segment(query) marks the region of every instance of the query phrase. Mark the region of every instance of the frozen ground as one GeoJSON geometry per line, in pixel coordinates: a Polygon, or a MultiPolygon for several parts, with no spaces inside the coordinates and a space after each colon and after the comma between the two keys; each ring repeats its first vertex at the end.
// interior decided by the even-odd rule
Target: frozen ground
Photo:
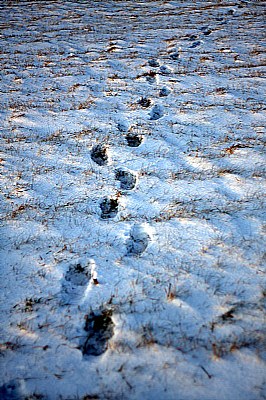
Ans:
{"type": "Polygon", "coordinates": [[[94,1],[0,1],[1,115],[1,308],[0,399],[24,399],[201,400],[257,400],[265,398],[264,306],[265,218],[265,159],[263,155],[265,113],[265,98],[263,46],[265,3],[261,1],[94,1]]]}

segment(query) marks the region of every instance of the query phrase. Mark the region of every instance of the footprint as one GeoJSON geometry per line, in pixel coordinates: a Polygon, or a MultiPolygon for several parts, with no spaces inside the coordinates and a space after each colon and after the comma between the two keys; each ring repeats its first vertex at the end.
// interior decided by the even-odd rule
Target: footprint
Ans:
{"type": "Polygon", "coordinates": [[[87,333],[87,335],[84,344],[81,345],[83,355],[94,356],[98,356],[102,354],[107,350],[108,346],[108,342],[114,334],[114,324],[111,317],[112,315],[112,310],[105,310],[96,313],[92,312],[86,317],[86,321],[84,329],[87,333]]]}
{"type": "Polygon", "coordinates": [[[60,304],[63,306],[76,303],[82,296],[88,285],[91,279],[91,268],[90,263],[86,262],[85,265],[79,262],[74,264],[70,265],[62,281],[62,289],[60,295],[60,304]]]}
{"type": "Polygon", "coordinates": [[[198,35],[192,34],[190,36],[189,34],[186,38],[186,40],[192,41],[196,41],[194,40],[198,39],[198,35]]]}
{"type": "Polygon", "coordinates": [[[165,65],[162,65],[160,68],[160,72],[164,75],[168,75],[172,73],[173,71],[171,68],[165,65]]]}
{"type": "Polygon", "coordinates": [[[163,117],[164,113],[164,110],[162,106],[160,105],[155,105],[151,111],[150,114],[150,120],[157,120],[163,117]]]}
{"type": "Polygon", "coordinates": [[[152,59],[148,61],[149,66],[152,67],[156,68],[160,66],[160,65],[159,61],[155,59],[152,59]]]}
{"type": "Polygon", "coordinates": [[[147,82],[151,84],[156,83],[157,77],[157,73],[153,71],[149,71],[149,73],[147,73],[146,78],[146,80],[149,81],[147,82]]]}
{"type": "Polygon", "coordinates": [[[91,159],[96,163],[101,166],[106,165],[108,161],[107,148],[103,145],[99,144],[94,146],[93,147],[91,151],[91,159]]]}
{"type": "Polygon", "coordinates": [[[228,15],[235,15],[236,14],[236,10],[232,8],[233,9],[229,9],[227,12],[228,15]]]}
{"type": "Polygon", "coordinates": [[[7,400],[20,400],[25,398],[23,394],[23,383],[19,380],[12,380],[0,387],[0,399],[7,400]]]}
{"type": "Polygon", "coordinates": [[[135,224],[132,228],[130,232],[130,237],[127,243],[127,254],[130,255],[139,255],[143,253],[146,249],[151,239],[150,235],[149,234],[145,228],[141,225],[135,224]]]}
{"type": "Polygon", "coordinates": [[[128,121],[124,120],[126,121],[122,121],[118,122],[117,127],[120,132],[128,132],[129,128],[130,130],[130,125],[128,121]]]}
{"type": "Polygon", "coordinates": [[[106,219],[115,217],[118,212],[118,201],[117,199],[107,198],[108,197],[104,198],[100,205],[101,211],[102,211],[101,216],[102,219],[106,219]]]}
{"type": "Polygon", "coordinates": [[[120,185],[121,189],[128,190],[130,190],[134,188],[136,183],[136,176],[132,173],[129,171],[123,169],[120,169],[116,170],[116,176],[115,174],[116,179],[120,181],[120,185]]]}
{"type": "Polygon", "coordinates": [[[201,28],[200,27],[201,32],[206,36],[210,35],[212,32],[212,30],[207,27],[209,26],[205,26],[201,28]]]}
{"type": "Polygon", "coordinates": [[[144,97],[140,97],[142,98],[138,101],[138,105],[139,104],[144,108],[146,108],[150,106],[152,102],[151,103],[151,99],[144,97]]]}
{"type": "Polygon", "coordinates": [[[133,147],[139,147],[143,140],[143,137],[140,135],[135,134],[131,133],[128,133],[126,137],[127,142],[128,146],[133,147]]]}
{"type": "Polygon", "coordinates": [[[88,284],[91,278],[91,271],[88,265],[82,266],[81,263],[77,263],[77,264],[70,266],[68,270],[65,275],[65,281],[70,282],[71,285],[76,286],[84,286],[88,284]]]}
{"type": "Polygon", "coordinates": [[[201,45],[203,43],[200,41],[195,41],[196,42],[193,42],[191,46],[188,47],[190,48],[195,48],[201,45]]]}
{"type": "Polygon", "coordinates": [[[171,59],[176,60],[178,60],[180,57],[180,55],[178,51],[177,51],[175,52],[174,52],[169,55],[171,59]]]}
{"type": "Polygon", "coordinates": [[[165,86],[164,87],[160,89],[159,94],[160,97],[164,97],[168,96],[171,92],[171,90],[165,86]]]}

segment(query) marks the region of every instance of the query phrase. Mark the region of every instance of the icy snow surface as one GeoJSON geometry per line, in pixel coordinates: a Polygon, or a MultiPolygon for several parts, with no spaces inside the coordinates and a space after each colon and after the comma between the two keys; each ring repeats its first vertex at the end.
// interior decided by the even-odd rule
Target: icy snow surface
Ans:
{"type": "Polygon", "coordinates": [[[5,1],[0,2],[1,114],[1,240],[0,399],[49,399],[178,400],[256,400],[265,398],[264,308],[265,304],[264,268],[265,256],[265,160],[263,151],[265,116],[265,68],[263,34],[265,30],[265,3],[261,1],[191,1],[5,1]]]}

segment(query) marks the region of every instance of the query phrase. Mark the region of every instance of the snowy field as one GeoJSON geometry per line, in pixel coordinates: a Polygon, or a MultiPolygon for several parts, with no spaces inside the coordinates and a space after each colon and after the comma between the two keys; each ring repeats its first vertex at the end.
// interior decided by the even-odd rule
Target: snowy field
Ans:
{"type": "Polygon", "coordinates": [[[1,114],[0,136],[1,194],[0,263],[1,267],[0,400],[11,400],[108,400],[260,400],[266,398],[265,373],[265,196],[265,76],[265,3],[261,1],[220,0],[146,1],[2,1],[0,2],[1,114]]]}

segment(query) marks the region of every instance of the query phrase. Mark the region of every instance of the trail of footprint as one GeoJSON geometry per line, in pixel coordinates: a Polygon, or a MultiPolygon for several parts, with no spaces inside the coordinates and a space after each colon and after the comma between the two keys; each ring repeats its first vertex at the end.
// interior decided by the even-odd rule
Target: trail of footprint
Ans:
{"type": "Polygon", "coordinates": [[[118,200],[115,198],[109,198],[105,197],[100,204],[101,211],[101,218],[103,219],[107,219],[115,217],[118,212],[118,200]]]}
{"type": "MultiPolygon", "coordinates": [[[[109,341],[114,334],[114,324],[112,320],[112,310],[101,308],[100,310],[90,312],[90,314],[85,316],[85,325],[83,328],[85,332],[80,341],[78,347],[82,352],[83,356],[98,356],[102,354],[107,350],[109,341]]],[[[95,285],[98,285],[96,266],[94,260],[90,259],[89,261],[82,263],[80,262],[70,265],[66,273],[65,274],[62,286],[63,290],[62,291],[63,296],[69,302],[65,302],[64,305],[68,305],[73,303],[73,300],[77,294],[84,296],[84,290],[86,290],[90,281],[95,285]]],[[[80,305],[80,301],[75,302],[80,305]]]]}
{"type": "Polygon", "coordinates": [[[135,224],[131,229],[130,233],[130,237],[127,242],[127,254],[130,255],[141,255],[146,249],[151,239],[150,235],[145,228],[141,225],[135,224]]]}
{"type": "Polygon", "coordinates": [[[115,177],[120,183],[120,185],[121,189],[128,190],[130,190],[134,188],[136,183],[136,176],[131,172],[127,170],[123,169],[117,169],[116,172],[115,177]]]}
{"type": "Polygon", "coordinates": [[[93,147],[90,154],[91,154],[91,159],[96,163],[101,166],[105,165],[108,163],[108,159],[107,150],[106,146],[100,144],[93,146],[93,147]]]}

